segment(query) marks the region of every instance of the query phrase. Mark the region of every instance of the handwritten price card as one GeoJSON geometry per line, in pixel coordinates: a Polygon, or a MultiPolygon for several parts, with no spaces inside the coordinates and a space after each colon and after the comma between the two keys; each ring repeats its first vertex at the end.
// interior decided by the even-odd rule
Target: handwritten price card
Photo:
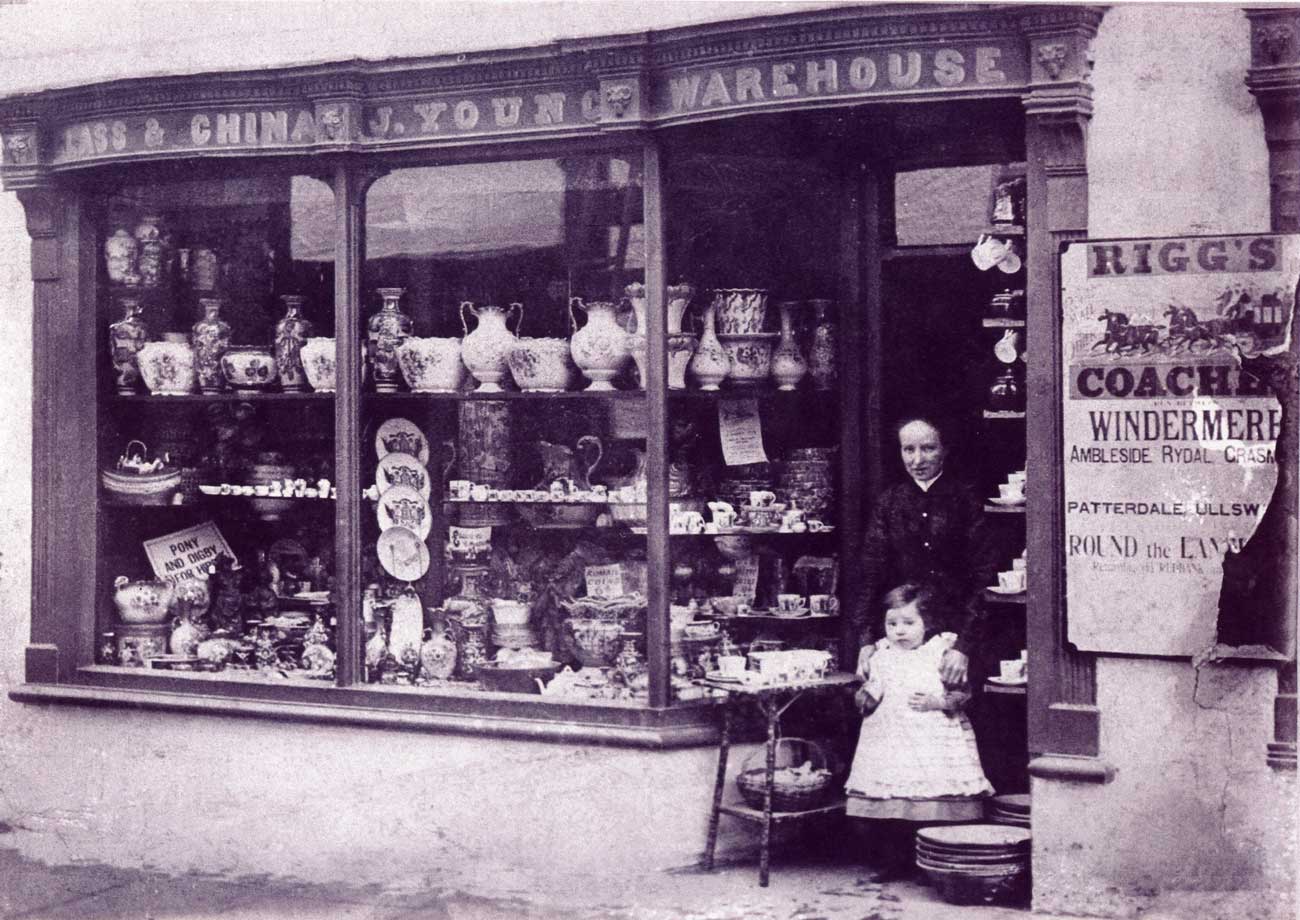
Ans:
{"type": "Polygon", "coordinates": [[[759,558],[754,556],[737,560],[735,564],[736,576],[732,592],[732,596],[744,603],[752,605],[755,600],[759,574],[759,558]]]}
{"type": "Polygon", "coordinates": [[[207,569],[223,554],[233,558],[234,554],[215,524],[210,521],[144,542],[143,546],[156,577],[174,584],[187,579],[207,579],[207,569]]]}
{"type": "Polygon", "coordinates": [[[452,525],[448,531],[448,544],[453,551],[468,554],[472,554],[488,550],[490,546],[492,531],[491,526],[479,527],[463,527],[452,525]]]}
{"type": "Polygon", "coordinates": [[[585,567],[585,579],[588,597],[610,599],[624,596],[623,569],[621,565],[616,564],[585,567]]]}
{"type": "Polygon", "coordinates": [[[762,428],[757,399],[723,400],[718,403],[719,433],[724,460],[727,465],[734,466],[767,462],[762,437],[762,428]]]}

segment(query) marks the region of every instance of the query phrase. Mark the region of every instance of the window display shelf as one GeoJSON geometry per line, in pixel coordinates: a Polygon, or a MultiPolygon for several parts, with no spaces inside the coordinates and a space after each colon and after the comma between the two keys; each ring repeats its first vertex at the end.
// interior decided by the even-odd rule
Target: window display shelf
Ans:
{"type": "Polygon", "coordinates": [[[1026,325],[1026,320],[1021,318],[995,317],[984,317],[981,322],[984,328],[1024,328],[1026,325]]]}
{"type": "Polygon", "coordinates": [[[998,411],[985,409],[982,414],[985,419],[1008,420],[1024,420],[1027,414],[1023,411],[998,411]]]}
{"type": "Polygon", "coordinates": [[[986,503],[983,507],[984,512],[995,514],[1015,514],[1024,515],[1026,512],[1026,504],[1010,505],[999,505],[986,503]]]}
{"type": "Polygon", "coordinates": [[[983,593],[983,598],[986,603],[1023,606],[1027,606],[1027,595],[1024,591],[1016,594],[1003,594],[993,591],[985,590],[983,593]]]}
{"type": "Polygon", "coordinates": [[[109,398],[110,402],[136,405],[167,406],[231,402],[320,403],[333,400],[334,392],[272,392],[250,391],[249,392],[195,393],[171,395],[139,394],[112,394],[109,398]]]}
{"type": "Polygon", "coordinates": [[[714,401],[723,401],[731,399],[746,399],[751,398],[789,400],[809,398],[824,398],[831,394],[827,391],[820,391],[810,387],[791,390],[780,390],[774,385],[758,385],[729,388],[724,384],[722,389],[716,390],[682,389],[668,389],[668,397],[679,399],[694,399],[714,401]]]}
{"type": "Polygon", "coordinates": [[[1027,695],[1027,686],[1023,684],[1017,685],[1002,685],[989,682],[985,682],[984,689],[986,693],[1006,696],[1023,697],[1027,695]]]}
{"type": "Polygon", "coordinates": [[[467,391],[459,392],[405,392],[385,393],[365,392],[362,397],[380,404],[387,402],[430,401],[515,401],[571,399],[628,400],[644,400],[647,394],[645,390],[621,390],[605,391],[572,390],[559,392],[532,392],[512,391],[490,392],[467,391]]]}

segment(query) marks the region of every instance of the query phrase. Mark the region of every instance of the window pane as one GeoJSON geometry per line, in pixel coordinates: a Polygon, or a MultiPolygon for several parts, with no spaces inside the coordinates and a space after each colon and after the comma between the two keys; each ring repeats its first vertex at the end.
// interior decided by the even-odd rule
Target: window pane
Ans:
{"type": "Polygon", "coordinates": [[[172,181],[122,186],[100,198],[99,314],[102,334],[99,413],[100,467],[98,661],[110,666],[210,672],[253,679],[330,681],[333,677],[333,395],[320,375],[305,372],[302,355],[323,350],[326,365],[333,360],[334,219],[332,190],[311,177],[270,174],[223,180],[172,181]]]}

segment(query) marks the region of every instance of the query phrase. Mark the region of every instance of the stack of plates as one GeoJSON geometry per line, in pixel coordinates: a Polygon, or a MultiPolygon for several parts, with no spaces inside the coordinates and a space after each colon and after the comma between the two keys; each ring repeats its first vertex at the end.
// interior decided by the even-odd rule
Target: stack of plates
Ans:
{"type": "Polygon", "coordinates": [[[1026,794],[1006,794],[992,797],[987,804],[986,813],[989,821],[995,824],[1014,826],[1028,829],[1030,825],[1030,796],[1026,794]]]}
{"type": "Polygon", "coordinates": [[[497,648],[514,649],[536,648],[537,638],[533,629],[527,625],[494,624],[492,634],[493,643],[497,648]]]}
{"type": "Polygon", "coordinates": [[[916,834],[916,861],[945,899],[952,903],[975,903],[1009,899],[1023,894],[1029,866],[1030,832],[1023,828],[994,824],[975,824],[932,827],[919,829],[916,834]]]}

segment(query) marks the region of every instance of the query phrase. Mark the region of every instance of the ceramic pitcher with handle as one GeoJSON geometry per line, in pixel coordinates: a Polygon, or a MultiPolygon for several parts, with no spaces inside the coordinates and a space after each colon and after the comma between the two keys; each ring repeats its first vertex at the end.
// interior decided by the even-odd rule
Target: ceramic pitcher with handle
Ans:
{"type": "Polygon", "coordinates": [[[509,357],[514,346],[522,322],[523,308],[522,303],[511,303],[507,309],[492,305],[477,306],[469,301],[461,302],[459,310],[464,332],[461,348],[462,360],[472,376],[479,382],[477,392],[502,392],[501,382],[509,373],[509,357]],[[473,333],[469,331],[465,314],[467,310],[476,318],[477,324],[473,333]],[[511,313],[516,311],[519,315],[514,333],[510,330],[507,323],[511,313]]]}

